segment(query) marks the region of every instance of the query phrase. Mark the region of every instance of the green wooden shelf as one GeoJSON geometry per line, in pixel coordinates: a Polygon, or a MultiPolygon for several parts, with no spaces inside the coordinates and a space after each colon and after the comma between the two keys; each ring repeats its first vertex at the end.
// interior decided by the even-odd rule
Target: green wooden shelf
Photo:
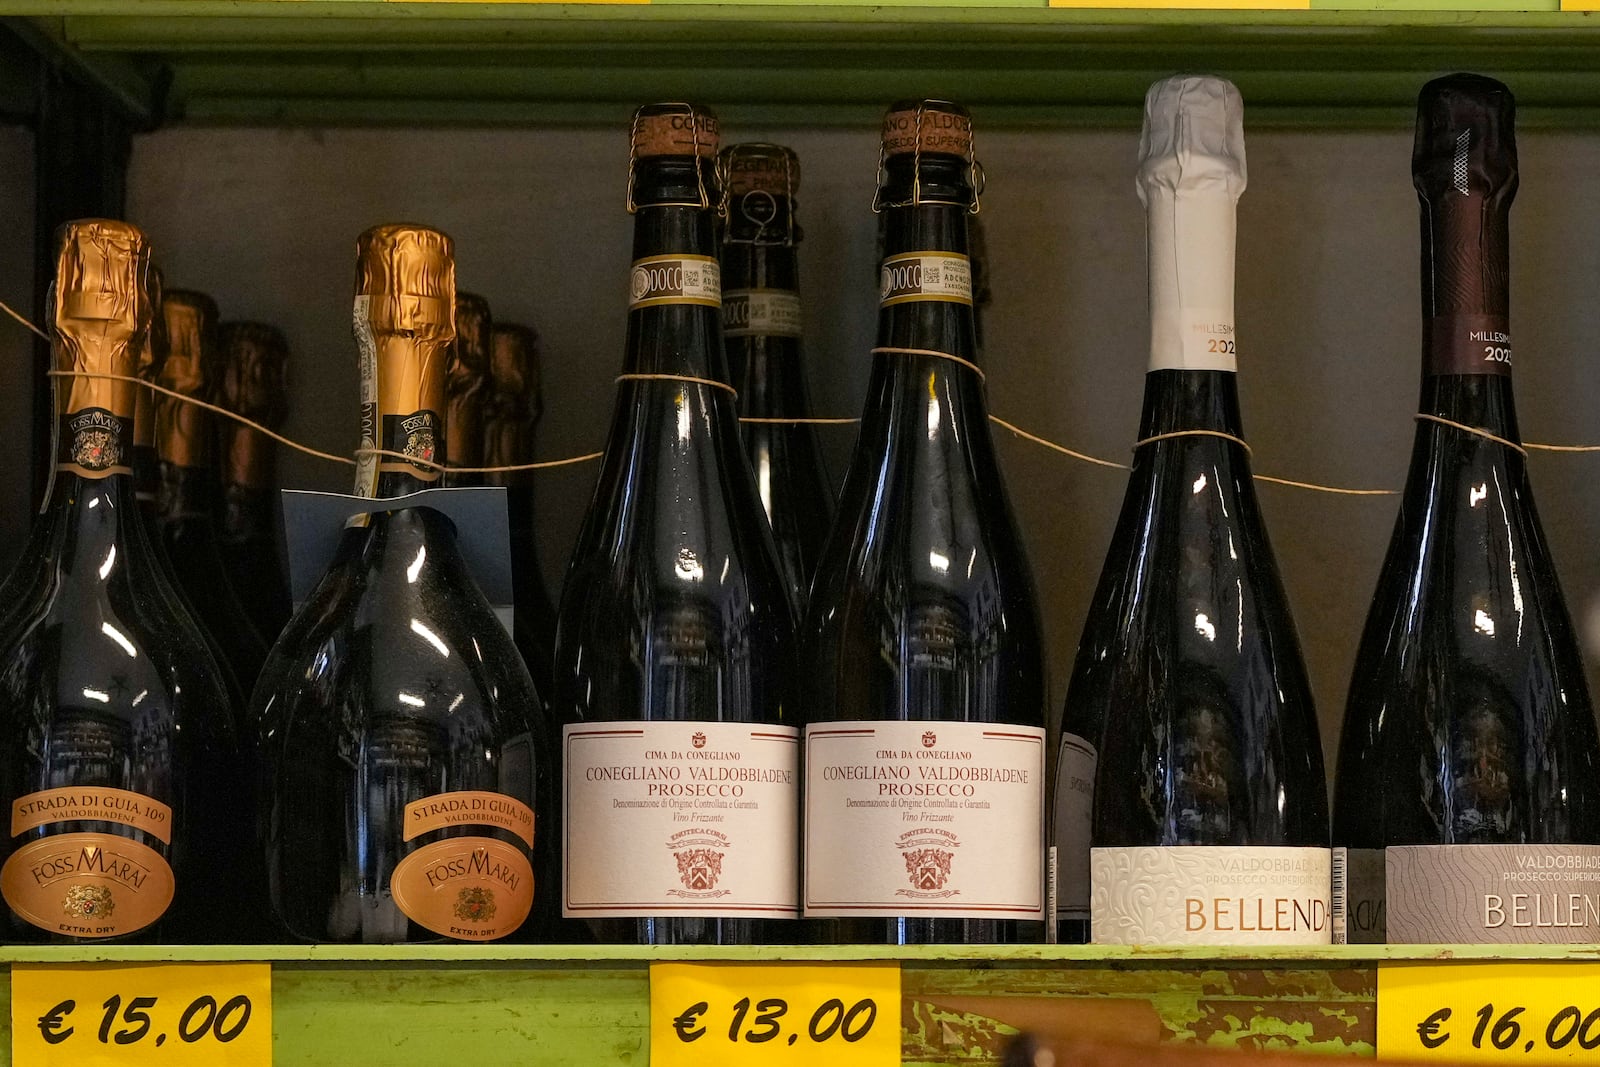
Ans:
{"type": "MultiPolygon", "coordinates": [[[[266,961],[273,969],[275,1065],[413,1064],[432,1061],[596,1067],[648,1064],[648,963],[660,961],[846,963],[889,960],[902,963],[901,1057],[907,1065],[996,1063],[1018,1021],[1062,1027],[1088,1037],[1373,1056],[1376,972],[1379,963],[1450,960],[1600,960],[1600,946],[1360,946],[1308,949],[1149,949],[1053,946],[900,948],[783,946],[721,949],[565,946],[269,946],[0,947],[0,1028],[8,1027],[11,965],[266,961]]],[[[9,1062],[10,1036],[0,1032],[0,1063],[9,1062]]]]}
{"type": "Polygon", "coordinates": [[[783,0],[721,4],[380,3],[369,0],[0,0],[0,15],[20,20],[37,40],[88,71],[145,122],[357,124],[514,123],[621,123],[636,102],[693,97],[713,104],[733,124],[873,125],[887,101],[916,94],[953,96],[970,104],[989,128],[1132,123],[1149,81],[1177,69],[1216,69],[1239,82],[1255,125],[1407,125],[1422,81],[1444,70],[1473,69],[1505,78],[1518,93],[1525,125],[1590,125],[1600,121],[1600,17],[1556,10],[1555,0],[1315,0],[1309,11],[1107,10],[1049,9],[1042,0],[895,0],[853,5],[783,0]]]}

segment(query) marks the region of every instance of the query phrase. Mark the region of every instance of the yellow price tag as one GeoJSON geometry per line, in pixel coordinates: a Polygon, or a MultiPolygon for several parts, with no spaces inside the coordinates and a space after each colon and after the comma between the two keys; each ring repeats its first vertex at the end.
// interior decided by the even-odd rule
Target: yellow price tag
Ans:
{"type": "Polygon", "coordinates": [[[652,964],[650,970],[650,1067],[803,1067],[825,1061],[832,1067],[898,1067],[901,1051],[900,969],[897,963],[817,964],[652,964]]]}
{"type": "Polygon", "coordinates": [[[1392,1060],[1434,1059],[1462,1063],[1490,1061],[1526,1065],[1560,1064],[1579,1059],[1593,1060],[1600,1045],[1600,962],[1535,962],[1424,964],[1380,964],[1378,979],[1378,1058],[1392,1060]]]}
{"type": "Polygon", "coordinates": [[[112,1067],[211,1067],[224,1062],[233,1067],[270,1067],[272,1043],[271,978],[269,964],[196,964],[138,965],[15,965],[12,969],[12,1062],[30,1067],[105,1065],[112,1067]]]}

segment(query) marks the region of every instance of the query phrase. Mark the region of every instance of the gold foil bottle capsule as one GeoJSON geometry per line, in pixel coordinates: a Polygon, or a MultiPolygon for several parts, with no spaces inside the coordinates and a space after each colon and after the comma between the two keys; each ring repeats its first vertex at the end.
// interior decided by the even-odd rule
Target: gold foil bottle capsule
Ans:
{"type": "MultiPolygon", "coordinates": [[[[121,221],[94,219],[68,222],[57,231],[58,256],[52,322],[54,363],[56,370],[134,376],[150,329],[149,274],[150,251],[147,240],[139,229],[121,221]]],[[[56,391],[59,418],[57,468],[91,478],[129,472],[138,386],[134,382],[84,377],[59,378],[56,391]]]]}
{"type": "MultiPolygon", "coordinates": [[[[254,322],[229,322],[219,326],[219,348],[222,354],[222,372],[216,401],[228,410],[276,431],[287,417],[287,375],[288,345],[283,333],[271,325],[254,322]]],[[[223,482],[225,486],[240,485],[255,489],[272,488],[272,442],[264,434],[228,419],[221,427],[223,482]]]]}
{"type": "MultiPolygon", "coordinates": [[[[491,337],[491,376],[493,395],[486,409],[484,458],[486,466],[506,466],[530,462],[532,430],[540,415],[541,399],[537,353],[539,343],[538,334],[529,327],[511,323],[494,323],[491,337]]],[[[524,480],[514,472],[489,475],[490,484],[510,485],[524,480]]]]}
{"type": "MultiPolygon", "coordinates": [[[[208,295],[193,290],[171,289],[164,293],[162,308],[168,339],[168,352],[158,379],[161,385],[184,396],[209,402],[219,376],[219,352],[217,341],[218,306],[208,295]]],[[[178,467],[204,468],[214,465],[211,417],[199,407],[158,393],[155,403],[155,443],[163,462],[178,467]]]]}
{"type": "MultiPolygon", "coordinates": [[[[455,273],[452,241],[445,233],[415,224],[386,224],[368,230],[358,238],[354,326],[362,360],[363,396],[376,398],[364,404],[363,447],[401,453],[436,465],[445,462],[445,374],[455,330],[455,273]]],[[[372,473],[402,472],[424,481],[438,480],[442,472],[436,466],[408,463],[390,456],[368,456],[358,469],[357,494],[372,495],[377,489],[372,473]]]]}
{"type": "MultiPolygon", "coordinates": [[[[492,391],[490,376],[492,315],[488,302],[481,296],[465,292],[457,294],[455,317],[456,337],[450,351],[446,388],[449,404],[446,421],[447,453],[453,465],[471,467],[482,465],[485,420],[484,407],[492,391]]],[[[480,484],[481,476],[460,476],[459,484],[480,484]]]]}

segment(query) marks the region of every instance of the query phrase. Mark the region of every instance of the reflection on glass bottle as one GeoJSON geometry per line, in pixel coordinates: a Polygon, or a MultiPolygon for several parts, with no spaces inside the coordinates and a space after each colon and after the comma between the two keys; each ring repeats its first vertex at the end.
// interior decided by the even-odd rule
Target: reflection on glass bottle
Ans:
{"type": "MultiPolygon", "coordinates": [[[[373,511],[347,529],[330,568],[279,637],[252,700],[262,759],[264,837],[273,910],[288,934],[307,941],[386,943],[449,939],[480,942],[531,932],[547,914],[553,874],[550,775],[539,748],[547,734],[538,697],[520,658],[462,561],[452,521],[427,506],[373,511]]],[[[368,230],[358,242],[355,332],[373,402],[363,411],[364,446],[443,464],[446,354],[455,331],[452,243],[443,233],[413,225],[389,225],[368,230]]],[[[384,455],[358,467],[357,493],[380,502],[430,487],[441,477],[438,468],[384,455]]]]}
{"type": "MultiPolygon", "coordinates": [[[[0,803],[9,817],[0,887],[8,907],[8,937],[20,941],[143,938],[174,942],[220,940],[230,936],[244,900],[240,850],[249,816],[231,789],[240,771],[222,675],[185,608],[165,580],[136,501],[132,460],[137,385],[122,381],[77,377],[59,379],[57,390],[58,448],[52,492],[26,549],[0,593],[0,700],[7,743],[0,747],[0,803]]],[[[139,230],[120,222],[91,220],[66,224],[58,234],[58,269],[52,313],[54,366],[61,371],[133,375],[151,322],[147,244],[139,230]]]]}

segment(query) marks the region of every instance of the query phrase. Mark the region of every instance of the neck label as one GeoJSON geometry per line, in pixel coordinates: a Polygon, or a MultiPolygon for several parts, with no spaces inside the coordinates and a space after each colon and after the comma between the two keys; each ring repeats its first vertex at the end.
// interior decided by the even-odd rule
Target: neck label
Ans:
{"type": "Polygon", "coordinates": [[[1175,315],[1155,317],[1152,323],[1152,350],[1149,370],[1219,371],[1236,372],[1235,327],[1231,308],[1190,307],[1179,307],[1175,315]]]}
{"type": "Polygon", "coordinates": [[[1492,375],[1509,376],[1512,368],[1512,345],[1508,319],[1505,315],[1456,314],[1435,316],[1428,325],[1427,355],[1429,375],[1492,375]]]}
{"type": "Polygon", "coordinates": [[[133,443],[133,420],[117,416],[103,408],[88,408],[60,416],[57,467],[59,471],[96,479],[118,474],[129,474],[133,443]]]}
{"type": "Polygon", "coordinates": [[[967,256],[949,252],[930,251],[906,253],[884,259],[880,274],[880,308],[915,301],[939,301],[973,305],[971,263],[967,256]]]}
{"type": "Polygon", "coordinates": [[[698,255],[661,255],[648,257],[634,261],[630,275],[630,310],[663,305],[682,304],[720,308],[722,299],[719,264],[715,258],[698,255]]]}
{"type": "Polygon", "coordinates": [[[763,289],[737,289],[727,291],[723,297],[723,330],[726,337],[771,336],[778,337],[801,337],[801,306],[798,293],[791,290],[763,289]]]}

